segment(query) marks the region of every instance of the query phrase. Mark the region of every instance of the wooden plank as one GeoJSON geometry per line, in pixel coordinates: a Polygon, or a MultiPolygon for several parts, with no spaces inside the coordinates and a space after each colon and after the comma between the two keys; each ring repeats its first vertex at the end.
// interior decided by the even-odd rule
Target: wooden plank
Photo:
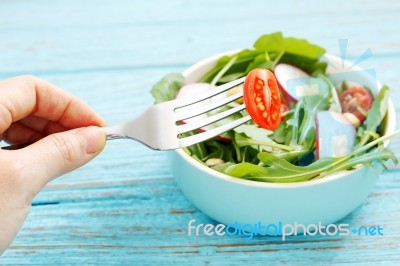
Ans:
{"type": "Polygon", "coordinates": [[[208,260],[227,264],[237,261],[241,262],[254,256],[254,261],[265,261],[294,263],[301,258],[305,264],[320,261],[341,263],[362,262],[396,261],[400,259],[398,250],[399,230],[397,223],[399,201],[398,196],[399,188],[382,193],[377,189],[362,207],[341,222],[357,226],[378,224],[385,228],[385,237],[370,238],[366,237],[292,237],[285,243],[276,238],[259,238],[248,241],[241,237],[224,237],[186,236],[187,222],[193,218],[204,223],[213,222],[194,208],[177,191],[177,186],[169,179],[164,180],[150,180],[146,182],[123,186],[120,191],[114,190],[109,200],[65,202],[60,216],[60,204],[35,206],[25,225],[13,247],[7,251],[5,263],[14,259],[28,262],[38,260],[59,263],[65,261],[65,257],[58,257],[63,254],[68,254],[68,263],[88,261],[94,262],[110,262],[122,263],[132,261],[150,262],[155,263],[161,259],[165,262],[184,262],[187,255],[194,255],[197,262],[208,260]],[[129,191],[130,197],[117,199],[123,190],[129,191]],[[136,193],[142,195],[149,194],[148,198],[135,197],[136,193]],[[29,253],[29,258],[20,258],[20,254],[29,253]],[[376,256],[372,252],[379,252],[380,256],[376,256]],[[319,254],[323,250],[324,258],[319,254]],[[391,213],[389,217],[384,212],[391,213]]]}
{"type": "Polygon", "coordinates": [[[275,3],[272,7],[267,1],[222,1],[217,4],[211,0],[197,4],[189,4],[179,1],[149,1],[139,4],[132,4],[128,1],[117,1],[111,6],[107,4],[99,5],[93,1],[82,2],[75,0],[66,4],[60,1],[52,1],[52,4],[38,5],[25,0],[2,3],[0,10],[0,51],[8,51],[0,53],[0,72],[10,74],[72,71],[83,70],[122,69],[127,68],[190,64],[211,54],[242,47],[249,47],[260,34],[281,30],[288,35],[304,37],[325,47],[330,51],[337,53],[337,38],[350,38],[349,54],[356,56],[369,47],[376,53],[387,56],[398,55],[400,46],[396,33],[398,22],[397,13],[400,5],[397,1],[387,5],[375,3],[365,6],[362,1],[342,2],[333,13],[331,5],[309,1],[300,5],[294,1],[289,4],[283,1],[275,3]],[[243,12],[245,6],[254,6],[250,12],[243,12]],[[312,23],[314,30],[307,30],[312,23]],[[59,19],[64,17],[73,17],[73,19],[59,19]],[[370,23],[370,18],[374,18],[374,23],[370,23]]]}

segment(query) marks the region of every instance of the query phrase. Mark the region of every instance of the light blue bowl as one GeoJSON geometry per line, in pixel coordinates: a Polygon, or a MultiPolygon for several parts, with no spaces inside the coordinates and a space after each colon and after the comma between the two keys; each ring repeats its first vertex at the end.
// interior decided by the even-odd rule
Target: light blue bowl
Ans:
{"type": "MultiPolygon", "coordinates": [[[[322,223],[327,225],[339,220],[351,212],[363,203],[375,184],[379,175],[376,170],[363,166],[351,171],[342,171],[323,178],[305,182],[284,184],[274,183],[266,183],[239,179],[215,171],[205,166],[193,159],[182,150],[168,152],[168,154],[173,174],[180,188],[186,196],[196,207],[216,221],[226,224],[234,223],[247,224],[254,224],[260,222],[264,224],[278,223],[279,222],[293,224],[297,222],[305,225],[322,223]]],[[[371,75],[372,71],[364,70],[357,67],[352,67],[348,61],[343,64],[340,58],[327,54],[325,58],[330,64],[328,70],[332,75],[334,82],[340,82],[341,74],[371,88],[380,88],[381,84],[371,75]]],[[[187,83],[194,83],[208,70],[212,67],[220,56],[237,52],[234,51],[217,55],[204,60],[190,67],[183,73],[187,83]]],[[[395,131],[395,109],[390,100],[385,129],[386,135],[395,131]]]]}

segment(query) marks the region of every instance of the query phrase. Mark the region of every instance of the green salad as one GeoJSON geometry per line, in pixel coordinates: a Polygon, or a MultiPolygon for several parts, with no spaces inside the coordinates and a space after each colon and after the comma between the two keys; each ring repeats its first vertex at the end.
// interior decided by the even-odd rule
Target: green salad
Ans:
{"type": "MultiPolygon", "coordinates": [[[[326,50],[305,40],[284,36],[279,32],[261,36],[254,44],[253,49],[246,49],[229,56],[222,56],[210,70],[194,84],[185,84],[185,79],[181,73],[171,73],[160,80],[151,90],[156,103],[167,101],[182,97],[247,76],[268,73],[279,88],[274,92],[264,89],[264,98],[254,96],[254,105],[246,101],[246,109],[206,127],[186,134],[192,135],[240,118],[249,115],[254,119],[213,139],[188,147],[184,149],[192,158],[217,171],[234,177],[256,181],[281,183],[306,181],[326,176],[337,171],[353,169],[361,165],[375,167],[380,164],[385,168],[385,161],[391,160],[397,164],[397,157],[383,145],[384,141],[400,133],[384,134],[384,126],[388,110],[388,87],[384,86],[378,90],[373,90],[367,86],[346,78],[334,84],[327,70],[327,63],[321,59],[326,50]],[[269,114],[262,112],[266,107],[259,102],[271,103],[270,99],[276,96],[281,100],[273,101],[271,107],[279,111],[277,118],[274,113],[272,123],[269,114]],[[264,122],[255,123],[257,116],[267,118],[264,122]]],[[[253,91],[249,92],[246,86],[241,85],[228,91],[225,97],[238,93],[243,92],[245,97],[253,97],[253,91]]],[[[244,104],[241,98],[204,115],[210,115],[244,104]]]]}

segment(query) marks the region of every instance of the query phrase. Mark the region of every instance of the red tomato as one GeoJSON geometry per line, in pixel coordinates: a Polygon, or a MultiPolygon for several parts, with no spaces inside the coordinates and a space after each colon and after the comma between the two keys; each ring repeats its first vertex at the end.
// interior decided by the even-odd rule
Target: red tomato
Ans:
{"type": "Polygon", "coordinates": [[[349,88],[342,92],[339,96],[339,100],[341,104],[343,113],[351,113],[357,117],[361,122],[366,118],[366,114],[371,107],[373,100],[373,96],[365,89],[361,87],[355,86],[350,88],[349,88]]]}
{"type": "Polygon", "coordinates": [[[271,71],[264,69],[253,69],[247,76],[244,82],[244,101],[248,112],[254,121],[261,127],[269,130],[273,130],[277,128],[281,120],[280,112],[281,110],[281,103],[280,94],[275,76],[271,71]]]}

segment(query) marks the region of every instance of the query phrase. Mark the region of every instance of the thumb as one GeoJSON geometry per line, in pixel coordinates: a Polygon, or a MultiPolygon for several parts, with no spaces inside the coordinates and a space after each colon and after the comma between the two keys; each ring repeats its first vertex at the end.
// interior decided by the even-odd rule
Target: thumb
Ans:
{"type": "Polygon", "coordinates": [[[88,162],[100,153],[105,146],[106,136],[104,132],[98,127],[91,126],[91,127],[82,128],[54,134],[50,135],[31,145],[25,148],[15,151],[14,155],[18,158],[19,164],[22,169],[25,182],[30,188],[33,197],[49,182],[54,178],[78,168],[88,162]]]}

